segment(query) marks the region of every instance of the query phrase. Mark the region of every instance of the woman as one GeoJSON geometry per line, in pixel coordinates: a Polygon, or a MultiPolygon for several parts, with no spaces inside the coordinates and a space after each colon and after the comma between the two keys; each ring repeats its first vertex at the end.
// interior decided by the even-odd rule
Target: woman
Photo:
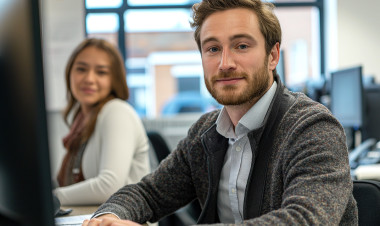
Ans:
{"type": "Polygon", "coordinates": [[[59,187],[54,190],[62,205],[87,205],[103,203],[112,194],[124,185],[137,182],[150,171],[148,155],[148,139],[140,119],[134,110],[125,100],[129,97],[123,61],[117,49],[105,40],[97,39],[86,39],[74,50],[68,62],[65,72],[68,104],[64,112],[64,119],[70,126],[70,133],[62,140],[67,151],[57,177],[59,187]]]}

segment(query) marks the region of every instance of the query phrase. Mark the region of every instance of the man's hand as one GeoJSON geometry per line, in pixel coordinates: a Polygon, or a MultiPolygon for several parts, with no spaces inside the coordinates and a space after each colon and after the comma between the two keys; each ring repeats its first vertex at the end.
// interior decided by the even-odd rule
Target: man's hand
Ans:
{"type": "Polygon", "coordinates": [[[85,220],[82,225],[83,226],[141,226],[141,225],[131,221],[127,220],[121,220],[119,219],[115,216],[111,214],[107,214],[94,218],[93,218],[89,220],[85,220]]]}

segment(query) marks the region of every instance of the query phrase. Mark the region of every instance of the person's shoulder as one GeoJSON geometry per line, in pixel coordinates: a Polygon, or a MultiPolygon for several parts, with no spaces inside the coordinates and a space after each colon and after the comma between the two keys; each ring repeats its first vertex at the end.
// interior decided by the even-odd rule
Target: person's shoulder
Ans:
{"type": "Polygon", "coordinates": [[[115,116],[119,115],[126,116],[130,116],[132,115],[137,117],[137,114],[133,107],[127,102],[127,101],[116,98],[114,98],[106,103],[103,107],[100,112],[100,115],[110,115],[115,116]]]}
{"type": "Polygon", "coordinates": [[[325,113],[330,115],[331,113],[329,109],[327,107],[320,103],[309,98],[306,94],[299,92],[293,92],[289,91],[290,95],[296,99],[291,107],[294,111],[294,113],[302,113],[303,111],[311,113],[325,113]]]}
{"type": "MultiPolygon", "coordinates": [[[[323,125],[323,127],[318,127],[319,128],[324,128],[333,126],[335,128],[339,127],[341,129],[340,123],[327,107],[322,104],[318,102],[313,100],[306,95],[302,93],[291,93],[295,100],[285,114],[284,118],[282,121],[282,125],[285,129],[283,130],[290,132],[291,128],[295,128],[310,127],[310,125],[323,125]]],[[[312,128],[317,129],[317,127],[312,128]]]]}
{"type": "Polygon", "coordinates": [[[111,100],[110,100],[104,105],[102,110],[105,111],[109,109],[116,110],[114,109],[129,110],[133,110],[133,108],[127,101],[119,99],[120,98],[115,98],[111,100]]]}

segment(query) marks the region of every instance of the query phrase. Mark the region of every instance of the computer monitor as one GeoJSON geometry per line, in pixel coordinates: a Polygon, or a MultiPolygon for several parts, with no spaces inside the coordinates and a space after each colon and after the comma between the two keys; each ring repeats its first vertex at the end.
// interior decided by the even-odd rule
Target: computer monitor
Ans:
{"type": "Polygon", "coordinates": [[[365,86],[364,87],[364,94],[366,102],[366,108],[365,106],[366,112],[364,122],[362,130],[362,139],[364,140],[372,138],[375,138],[376,140],[380,140],[380,84],[373,84],[365,86]]]}
{"type": "Polygon", "coordinates": [[[332,112],[344,127],[350,127],[355,129],[359,129],[363,125],[364,105],[362,77],[362,68],[363,67],[359,66],[349,68],[336,71],[331,73],[331,92],[330,90],[331,103],[330,107],[332,112]]]}
{"type": "Polygon", "coordinates": [[[54,225],[54,214],[49,156],[44,90],[43,72],[39,12],[39,0],[0,0],[0,103],[1,107],[0,114],[0,225],[4,226],[11,225],[29,225],[50,226],[54,225]]]}

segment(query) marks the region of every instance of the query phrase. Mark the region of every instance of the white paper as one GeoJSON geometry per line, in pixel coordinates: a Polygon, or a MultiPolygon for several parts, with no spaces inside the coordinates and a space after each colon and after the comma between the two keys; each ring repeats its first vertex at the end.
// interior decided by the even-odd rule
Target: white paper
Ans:
{"type": "Polygon", "coordinates": [[[55,218],[55,225],[58,226],[81,226],[84,220],[89,219],[91,218],[92,214],[87,214],[89,215],[81,215],[75,216],[61,217],[55,218]]]}

